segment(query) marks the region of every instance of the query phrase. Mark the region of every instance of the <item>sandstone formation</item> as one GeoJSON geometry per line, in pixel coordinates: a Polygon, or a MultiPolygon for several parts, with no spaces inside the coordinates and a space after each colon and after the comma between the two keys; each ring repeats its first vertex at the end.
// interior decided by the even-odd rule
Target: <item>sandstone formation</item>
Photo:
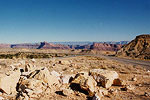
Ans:
{"type": "Polygon", "coordinates": [[[150,35],[148,34],[146,35],[140,35],[136,37],[136,38],[126,45],[120,50],[117,52],[116,56],[133,57],[132,58],[148,59],[150,59],[150,35]]]}
{"type": "Polygon", "coordinates": [[[0,44],[0,48],[10,48],[10,44],[0,44]]]}
{"type": "Polygon", "coordinates": [[[68,46],[72,49],[82,49],[89,50],[91,46],[91,44],[86,44],[88,45],[70,45],[68,46]]]}
{"type": "Polygon", "coordinates": [[[113,44],[99,43],[93,43],[93,45],[91,45],[90,49],[94,50],[103,51],[116,51],[120,50],[122,45],[118,44],[113,44]]]}
{"type": "Polygon", "coordinates": [[[54,84],[55,82],[55,84],[59,84],[58,79],[57,81],[57,76],[51,75],[50,74],[50,73],[46,67],[44,68],[37,70],[39,69],[37,69],[29,74],[27,77],[27,78],[32,79],[33,78],[37,80],[40,80],[45,83],[49,85],[50,86],[54,84]]]}
{"type": "Polygon", "coordinates": [[[39,45],[38,49],[70,49],[69,46],[67,46],[59,44],[54,44],[45,42],[41,42],[40,47],[39,45]]]}
{"type": "Polygon", "coordinates": [[[87,42],[87,44],[82,44],[78,43],[80,44],[65,45],[60,43],[61,44],[57,44],[45,42],[40,42],[42,43],[30,43],[14,44],[0,44],[0,48],[8,48],[23,49],[56,49],[56,50],[58,49],[69,50],[67,49],[71,50],[69,49],[78,50],[80,49],[85,50],[96,50],[100,51],[98,50],[103,51],[118,51],[121,47],[122,45],[128,43],[126,42],[107,42],[101,43],[103,42],[97,43],[93,43],[92,45],[92,42],[90,43],[87,42]]]}
{"type": "Polygon", "coordinates": [[[46,67],[42,68],[38,69],[40,68],[38,68],[32,72],[27,73],[26,75],[22,75],[20,78],[19,83],[18,81],[18,86],[17,90],[19,94],[18,93],[17,99],[21,99],[22,100],[26,99],[31,98],[31,99],[38,98],[38,95],[46,91],[47,89],[49,93],[50,92],[53,92],[52,88],[57,87],[55,86],[60,84],[56,76],[52,75],[50,75],[50,73],[46,67]],[[51,87],[51,91],[50,89],[51,87]]]}
{"type": "Polygon", "coordinates": [[[0,77],[0,90],[4,92],[5,93],[9,94],[16,93],[16,89],[18,81],[19,81],[20,77],[21,74],[19,70],[17,70],[13,71],[7,72],[7,74],[1,74],[0,77]]]}
{"type": "Polygon", "coordinates": [[[75,88],[73,87],[78,88],[78,87],[75,87],[79,85],[79,88],[80,88],[88,92],[88,95],[93,96],[94,96],[95,88],[97,84],[96,81],[93,79],[94,78],[83,73],[78,73],[80,74],[77,74],[71,83],[71,87],[73,88],[75,88]]]}
{"type": "Polygon", "coordinates": [[[28,43],[24,43],[22,44],[13,44],[12,43],[11,48],[22,48],[31,49],[35,49],[39,47],[41,45],[37,43],[33,44],[28,43]]]}
{"type": "Polygon", "coordinates": [[[118,74],[114,71],[110,71],[102,69],[94,69],[90,70],[90,75],[94,77],[93,78],[97,81],[95,82],[99,82],[97,83],[106,88],[109,88],[111,85],[112,87],[112,84],[116,82],[114,82],[116,78],[117,80],[119,78],[118,74]]]}

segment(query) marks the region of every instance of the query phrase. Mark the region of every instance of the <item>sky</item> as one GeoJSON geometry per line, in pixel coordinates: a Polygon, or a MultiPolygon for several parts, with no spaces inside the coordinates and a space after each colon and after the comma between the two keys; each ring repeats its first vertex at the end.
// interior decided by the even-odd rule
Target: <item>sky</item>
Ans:
{"type": "Polygon", "coordinates": [[[150,33],[150,0],[0,0],[0,43],[26,43],[46,41],[50,42],[71,41],[121,41],[125,40],[129,41],[135,38],[137,35],[150,33]]]}

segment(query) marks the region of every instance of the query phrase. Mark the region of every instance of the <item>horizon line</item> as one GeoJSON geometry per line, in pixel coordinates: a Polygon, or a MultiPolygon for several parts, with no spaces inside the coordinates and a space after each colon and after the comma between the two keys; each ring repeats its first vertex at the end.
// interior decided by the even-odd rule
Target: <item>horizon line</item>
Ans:
{"type": "MultiPolygon", "coordinates": [[[[91,43],[98,42],[96,43],[101,42],[103,43],[108,42],[129,42],[131,41],[124,40],[122,41],[55,41],[51,42],[53,41],[47,42],[48,41],[43,41],[41,42],[54,43],[62,43],[60,42],[65,43],[70,43],[68,42],[76,43],[74,42],[79,43],[82,42],[80,43],[86,42],[90,42],[91,43]]],[[[22,42],[18,43],[0,43],[1,44],[31,44],[42,43],[40,42],[22,42]]]]}

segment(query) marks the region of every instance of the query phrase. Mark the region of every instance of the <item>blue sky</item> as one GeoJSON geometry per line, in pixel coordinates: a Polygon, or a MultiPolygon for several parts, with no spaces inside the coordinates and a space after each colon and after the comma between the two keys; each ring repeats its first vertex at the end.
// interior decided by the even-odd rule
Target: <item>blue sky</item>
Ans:
{"type": "Polygon", "coordinates": [[[150,0],[0,0],[0,43],[23,43],[47,41],[49,42],[52,41],[113,41],[130,40],[134,39],[136,35],[146,33],[150,33],[150,0]]]}

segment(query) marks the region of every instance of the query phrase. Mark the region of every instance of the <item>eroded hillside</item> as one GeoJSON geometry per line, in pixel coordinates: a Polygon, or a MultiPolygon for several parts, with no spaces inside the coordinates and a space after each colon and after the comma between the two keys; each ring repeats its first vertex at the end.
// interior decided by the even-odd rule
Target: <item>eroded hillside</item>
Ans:
{"type": "Polygon", "coordinates": [[[117,52],[116,56],[122,56],[135,58],[146,59],[150,59],[150,35],[140,35],[138,36],[133,40],[122,48],[122,49],[117,52]]]}

